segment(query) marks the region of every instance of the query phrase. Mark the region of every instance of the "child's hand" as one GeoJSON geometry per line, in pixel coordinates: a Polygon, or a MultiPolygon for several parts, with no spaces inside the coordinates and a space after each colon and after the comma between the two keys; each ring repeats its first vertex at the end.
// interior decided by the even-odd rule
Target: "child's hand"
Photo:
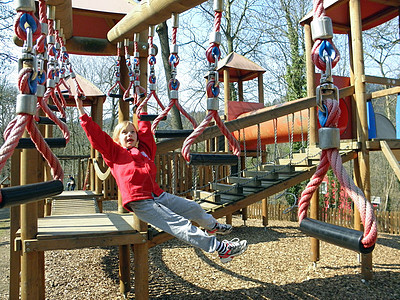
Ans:
{"type": "Polygon", "coordinates": [[[82,116],[86,113],[85,112],[83,107],[83,103],[81,99],[79,98],[81,97],[75,96],[75,100],[77,108],[81,117],[82,116]]]}

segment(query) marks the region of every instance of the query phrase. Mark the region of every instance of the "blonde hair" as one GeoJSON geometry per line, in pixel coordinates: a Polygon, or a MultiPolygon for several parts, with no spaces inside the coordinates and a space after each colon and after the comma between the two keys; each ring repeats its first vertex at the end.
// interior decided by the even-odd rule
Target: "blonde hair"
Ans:
{"type": "Polygon", "coordinates": [[[117,124],[115,128],[114,127],[113,136],[113,140],[117,143],[119,144],[119,136],[121,132],[122,131],[126,129],[129,125],[132,125],[135,129],[137,133],[137,129],[135,125],[130,121],[122,121],[121,123],[117,124]]]}

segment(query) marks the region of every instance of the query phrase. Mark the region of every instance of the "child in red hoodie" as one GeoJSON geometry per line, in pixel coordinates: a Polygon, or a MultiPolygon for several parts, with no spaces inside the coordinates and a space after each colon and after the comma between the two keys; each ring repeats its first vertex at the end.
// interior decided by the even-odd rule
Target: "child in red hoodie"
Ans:
{"type": "Polygon", "coordinates": [[[85,113],[81,100],[76,97],[76,103],[80,116],[81,124],[92,146],[101,153],[105,162],[110,168],[119,188],[124,208],[135,213],[139,219],[156,227],[180,239],[208,252],[218,251],[221,262],[225,263],[231,261],[233,257],[243,254],[247,247],[247,241],[238,239],[218,241],[213,234],[229,234],[232,230],[232,226],[218,223],[212,215],[206,213],[198,203],[163,191],[155,181],[157,170],[154,161],[156,150],[156,146],[149,121],[139,121],[139,127],[137,131],[132,122],[125,121],[117,125],[112,138],[106,133],[85,113]],[[205,231],[193,225],[191,221],[195,222],[207,230],[205,231]]]}

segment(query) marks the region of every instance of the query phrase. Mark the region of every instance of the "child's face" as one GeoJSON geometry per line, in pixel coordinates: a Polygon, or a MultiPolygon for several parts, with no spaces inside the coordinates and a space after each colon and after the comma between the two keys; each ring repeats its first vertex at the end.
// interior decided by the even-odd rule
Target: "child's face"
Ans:
{"type": "Polygon", "coordinates": [[[119,135],[119,142],[122,147],[129,149],[133,147],[136,147],[137,141],[137,134],[136,130],[132,124],[129,124],[125,129],[121,130],[121,131],[119,135]]]}

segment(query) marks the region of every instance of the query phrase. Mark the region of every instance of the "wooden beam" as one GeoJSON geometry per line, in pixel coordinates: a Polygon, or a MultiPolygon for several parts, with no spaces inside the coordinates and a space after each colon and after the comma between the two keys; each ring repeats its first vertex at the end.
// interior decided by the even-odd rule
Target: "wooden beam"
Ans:
{"type": "MultiPolygon", "coordinates": [[[[380,151],[381,149],[380,140],[371,140],[366,142],[366,146],[369,152],[370,151],[380,151]]],[[[391,149],[400,149],[400,140],[395,139],[393,140],[385,140],[388,144],[391,149]]]]}
{"type": "Polygon", "coordinates": [[[376,84],[387,85],[396,86],[400,86],[400,79],[388,78],[380,77],[376,76],[364,75],[363,78],[363,82],[376,84]]]}
{"type": "Polygon", "coordinates": [[[400,5],[398,0],[371,0],[369,1],[374,2],[386,5],[397,7],[399,7],[399,5],[400,5]]]}
{"type": "MultiPolygon", "coordinates": [[[[296,100],[260,109],[244,114],[241,118],[234,120],[225,123],[226,127],[232,132],[251,126],[277,118],[305,109],[316,106],[316,97],[307,97],[296,100]]],[[[180,148],[185,138],[176,138],[162,141],[157,144],[157,154],[161,154],[180,148]]],[[[222,135],[220,130],[216,125],[205,129],[202,135],[197,138],[195,142],[196,143],[222,135]]],[[[339,97],[342,98],[352,95],[354,92],[354,87],[350,86],[340,90],[339,93],[339,97]]]]}
{"type": "Polygon", "coordinates": [[[374,99],[387,96],[389,95],[393,95],[398,94],[400,93],[400,87],[393,87],[395,88],[386,89],[378,91],[373,92],[366,95],[366,99],[368,100],[370,99],[374,99]]]}
{"type": "Polygon", "coordinates": [[[103,247],[119,245],[140,244],[138,243],[144,244],[147,240],[147,236],[139,233],[132,233],[134,234],[129,234],[94,236],[79,236],[79,235],[69,238],[52,239],[44,240],[33,239],[29,240],[24,240],[22,244],[23,248],[23,252],[34,252],[39,251],[58,250],[62,250],[83,248],[94,247],[94,246],[103,247]]]}
{"type": "Polygon", "coordinates": [[[397,7],[389,7],[379,12],[374,14],[369,17],[362,20],[362,24],[363,28],[368,27],[370,23],[372,23],[376,22],[377,19],[385,18],[386,16],[390,15],[394,12],[398,10],[398,4],[397,7]]]}
{"type": "Polygon", "coordinates": [[[394,171],[398,179],[400,180],[400,167],[398,159],[397,159],[386,141],[380,141],[381,148],[383,153],[390,165],[394,171]]]}
{"type": "Polygon", "coordinates": [[[123,41],[124,38],[131,37],[134,33],[138,33],[147,29],[151,25],[157,25],[169,19],[172,13],[181,13],[194,7],[206,1],[204,0],[154,0],[150,1],[143,1],[140,3],[135,3],[136,5],[134,9],[130,12],[108,32],[107,39],[112,43],[123,41]]]}

